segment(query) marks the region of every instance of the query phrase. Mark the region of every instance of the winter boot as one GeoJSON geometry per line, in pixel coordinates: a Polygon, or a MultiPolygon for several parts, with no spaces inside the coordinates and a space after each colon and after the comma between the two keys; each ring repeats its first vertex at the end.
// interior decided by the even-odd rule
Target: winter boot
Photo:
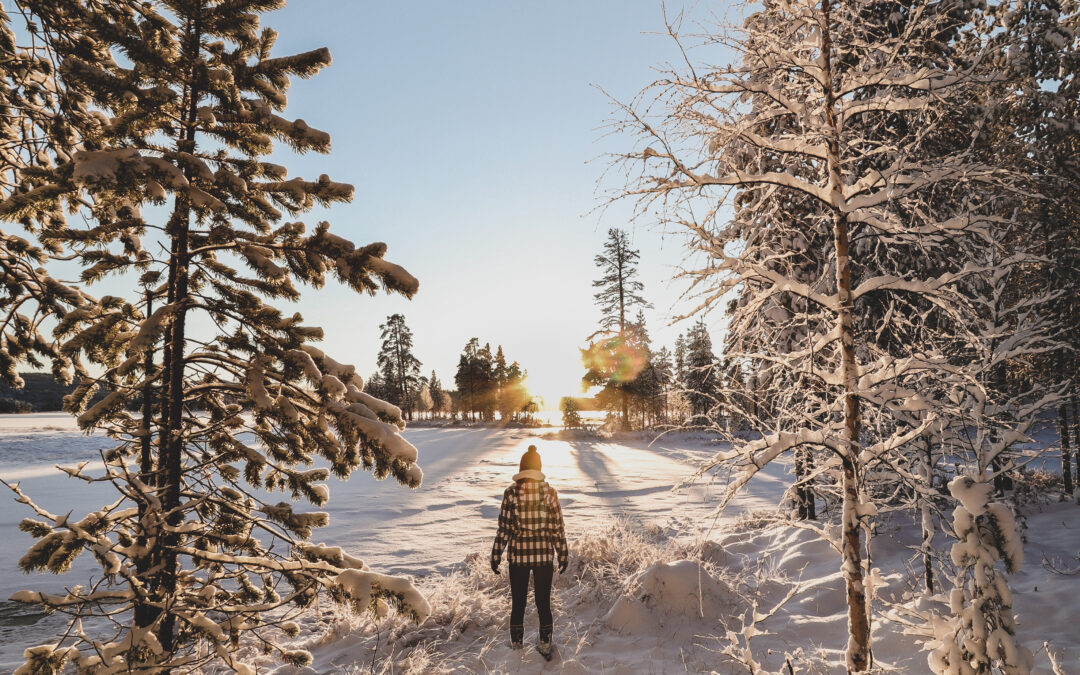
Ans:
{"type": "Polygon", "coordinates": [[[537,650],[545,660],[550,661],[552,657],[552,644],[551,640],[553,629],[553,625],[540,625],[539,630],[539,640],[537,650]]]}
{"type": "Polygon", "coordinates": [[[537,649],[541,656],[547,661],[551,661],[552,657],[552,644],[549,639],[549,641],[538,641],[537,649]]]}
{"type": "Polygon", "coordinates": [[[515,650],[522,649],[523,645],[524,625],[511,625],[510,628],[511,644],[511,648],[515,650]]]}

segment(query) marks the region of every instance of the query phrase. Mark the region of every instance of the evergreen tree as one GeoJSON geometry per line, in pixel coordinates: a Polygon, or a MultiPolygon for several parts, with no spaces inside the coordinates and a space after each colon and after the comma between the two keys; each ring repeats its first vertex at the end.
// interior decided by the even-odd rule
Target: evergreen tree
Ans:
{"type": "Polygon", "coordinates": [[[684,383],[686,379],[686,339],[684,335],[680,333],[676,339],[673,355],[674,373],[674,377],[679,384],[684,383]]]}
{"type": "Polygon", "coordinates": [[[603,389],[595,395],[604,409],[621,411],[620,422],[623,428],[629,428],[629,404],[633,382],[647,365],[647,354],[641,347],[632,331],[628,331],[622,334],[610,335],[597,339],[581,350],[582,360],[587,369],[582,379],[583,385],[587,387],[599,386],[603,389]]]}
{"type": "Polygon", "coordinates": [[[664,424],[670,424],[672,412],[671,407],[671,398],[676,389],[677,384],[671,350],[666,347],[662,348],[651,356],[650,365],[655,373],[658,388],[658,392],[654,407],[654,415],[664,424]]]}
{"type": "Polygon", "coordinates": [[[1037,198],[1028,198],[1020,206],[1025,225],[1013,233],[1021,245],[1039,244],[1039,261],[1025,265],[1027,272],[1017,284],[1022,294],[1050,294],[1043,313],[1052,326],[1057,345],[1038,360],[1033,358],[1031,376],[1040,386],[1055,392],[1066,386],[1068,392],[1057,401],[1057,423],[1061,453],[1062,477],[1067,493],[1080,486],[1080,454],[1073,460],[1073,453],[1080,453],[1080,408],[1076,389],[1080,344],[1080,206],[1073,197],[1080,188],[1080,168],[1075,159],[1080,152],[1080,10],[1075,0],[1063,2],[1024,1],[998,8],[1002,30],[994,36],[1003,46],[992,66],[1010,73],[1011,77],[992,94],[1001,98],[1001,90],[1019,80],[1024,96],[1003,98],[1007,113],[1000,122],[1001,134],[1012,142],[1004,146],[1014,160],[1021,163],[1037,184],[1037,198]],[[1024,139],[1023,145],[1011,139],[1024,139]]]}
{"type": "Polygon", "coordinates": [[[437,416],[443,412],[442,399],[443,390],[442,385],[433,369],[428,380],[428,387],[433,402],[432,409],[433,415],[437,416]]]}
{"type": "Polygon", "coordinates": [[[509,371],[506,359],[503,350],[501,343],[497,348],[493,363],[493,375],[496,386],[500,392],[507,382],[509,378],[509,371]]]}
{"type": "Polygon", "coordinates": [[[608,230],[608,238],[603,247],[603,253],[596,255],[594,261],[603,276],[593,282],[593,287],[599,289],[594,295],[595,301],[601,311],[600,331],[622,334],[629,324],[629,311],[635,307],[651,307],[640,294],[645,286],[637,279],[637,266],[640,255],[639,250],[632,249],[627,232],[613,228],[608,230]]]}
{"type": "Polygon", "coordinates": [[[380,328],[381,347],[377,359],[383,378],[389,388],[387,400],[405,410],[408,418],[412,419],[412,412],[415,405],[414,397],[419,388],[421,362],[412,354],[412,331],[406,326],[403,314],[392,314],[380,328]]]}
{"type": "MultiPolygon", "coordinates": [[[[237,658],[236,644],[245,633],[265,631],[312,603],[322,589],[362,610],[383,596],[420,620],[429,612],[426,602],[406,581],[376,574],[339,549],[310,544],[311,531],[329,521],[325,512],[299,512],[289,502],[270,503],[265,492],[283,491],[321,507],[330,495],[324,480],[332,473],[343,478],[362,467],[414,487],[422,480],[415,449],[399,435],[400,411],[364,392],[360,376],[312,345],[323,333],[267,303],[298,300],[297,282],[320,288],[331,275],[359,293],[384,289],[412,297],[419,284],[405,270],[383,259],[385,244],[356,247],[321,223],[311,230],[292,218],[313,206],[351,200],[353,188],[323,176],[314,181],[287,177],[286,168],[262,160],[281,141],[297,151],[329,151],[328,134],[280,115],[290,77],[311,77],[331,61],[326,49],[285,57],[270,57],[277,33],[259,26],[259,14],[283,4],[279,1],[55,2],[28,0],[24,4],[48,31],[62,78],[64,117],[81,143],[74,152],[56,151],[54,165],[38,167],[0,206],[4,218],[44,222],[39,236],[51,249],[71,251],[85,264],[81,280],[90,284],[108,275],[138,279],[143,289],[128,299],[80,297],[56,327],[61,352],[82,382],[65,403],[84,430],[100,429],[118,442],[107,454],[103,477],[71,472],[77,479],[114,484],[134,508],[109,507],[81,518],[49,513],[14,488],[36,515],[21,526],[39,540],[19,563],[25,570],[63,572],[84,550],[93,554],[104,574],[91,586],[75,585],[67,596],[22,592],[15,599],[72,615],[70,639],[27,652],[30,671],[71,659],[80,669],[135,670],[192,669],[213,658],[240,672],[253,672],[237,658]],[[90,615],[131,622],[107,649],[81,626],[90,615]],[[102,383],[113,392],[87,409],[86,403],[102,383]],[[143,216],[147,205],[164,205],[165,219],[143,216]],[[65,210],[76,214],[89,225],[68,225],[65,210]],[[301,468],[319,456],[330,469],[301,468]],[[209,329],[204,334],[190,329],[196,318],[209,329]],[[141,399],[141,415],[126,409],[141,399]]],[[[296,666],[311,661],[304,650],[285,651],[270,638],[260,642],[296,666]]]]}
{"type": "Polygon", "coordinates": [[[933,627],[932,638],[925,643],[931,672],[939,674],[1000,672],[1018,675],[1031,672],[1035,658],[1030,651],[1016,643],[1016,622],[1012,610],[1011,596],[1002,571],[997,568],[997,561],[1004,561],[1004,572],[1015,573],[1021,569],[1023,551],[1012,513],[1005,504],[990,502],[993,485],[960,475],[949,483],[949,492],[957,503],[953,511],[953,528],[957,540],[951,547],[950,556],[957,569],[949,599],[950,615],[926,622],[933,627]]]}
{"type": "Polygon", "coordinates": [[[703,320],[699,321],[687,331],[685,364],[686,372],[684,387],[690,404],[692,417],[691,423],[709,426],[720,414],[720,390],[721,378],[720,365],[712,349],[711,337],[703,320]]]}
{"type": "MultiPolygon", "coordinates": [[[[7,13],[0,6],[0,221],[16,222],[23,234],[31,235],[62,217],[54,208],[35,208],[35,192],[48,187],[41,177],[60,158],[66,157],[77,140],[60,114],[61,99],[51,55],[43,41],[36,40],[29,46],[18,45],[7,13]]],[[[76,288],[53,279],[42,266],[51,250],[11,231],[0,230],[0,283],[5,291],[0,296],[0,379],[16,388],[24,386],[16,368],[23,363],[36,367],[50,366],[56,379],[66,384],[73,377],[69,360],[42,332],[43,322],[91,304],[92,299],[76,288]]]]}
{"type": "Polygon", "coordinates": [[[593,296],[601,312],[600,329],[590,337],[590,343],[582,353],[587,372],[582,381],[589,385],[603,385],[606,392],[600,397],[621,410],[621,422],[624,428],[629,426],[630,385],[647,362],[647,354],[635,349],[635,338],[627,332],[634,326],[628,315],[634,307],[643,308],[652,307],[641,295],[644,286],[637,278],[637,267],[640,253],[631,247],[626,231],[613,228],[608,230],[608,238],[603,247],[603,252],[593,259],[602,276],[593,282],[593,287],[600,289],[593,296]]]}
{"type": "Polygon", "coordinates": [[[630,404],[639,418],[641,428],[646,428],[649,423],[648,419],[653,401],[660,394],[660,386],[659,377],[653,367],[651,345],[643,311],[639,309],[633,321],[628,326],[625,334],[627,338],[626,344],[631,345],[634,350],[642,356],[644,362],[641,369],[630,382],[626,383],[622,388],[625,396],[629,399],[630,404]]]}
{"type": "Polygon", "coordinates": [[[496,364],[489,343],[485,343],[478,353],[475,366],[479,384],[480,395],[479,399],[480,405],[479,412],[485,423],[493,420],[498,401],[499,375],[496,370],[496,364]]]}
{"type": "Polygon", "coordinates": [[[472,419],[476,412],[483,410],[484,402],[491,381],[490,366],[484,359],[478,338],[473,337],[469,340],[459,358],[458,368],[455,377],[455,382],[462,401],[462,411],[468,413],[472,419]]]}
{"type": "Polygon", "coordinates": [[[580,407],[576,400],[572,397],[563,397],[560,401],[560,410],[562,413],[562,421],[564,428],[569,429],[581,428],[583,425],[580,413],[580,407]]]}
{"type": "Polygon", "coordinates": [[[498,408],[501,420],[505,421],[515,419],[525,408],[532,399],[524,383],[528,374],[522,370],[518,362],[514,361],[503,369],[503,382],[498,395],[498,408]]]}

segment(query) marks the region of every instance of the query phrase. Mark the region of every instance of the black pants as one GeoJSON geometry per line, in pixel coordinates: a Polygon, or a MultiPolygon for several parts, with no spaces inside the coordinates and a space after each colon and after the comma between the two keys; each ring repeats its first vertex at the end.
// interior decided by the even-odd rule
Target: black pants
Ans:
{"type": "Polygon", "coordinates": [[[553,621],[550,603],[550,597],[554,568],[549,564],[544,566],[534,568],[521,565],[509,565],[509,572],[512,600],[510,624],[511,640],[515,642],[522,642],[524,632],[524,617],[528,590],[530,570],[532,572],[534,584],[534,595],[539,621],[539,638],[541,642],[550,642],[553,628],[553,621]]]}

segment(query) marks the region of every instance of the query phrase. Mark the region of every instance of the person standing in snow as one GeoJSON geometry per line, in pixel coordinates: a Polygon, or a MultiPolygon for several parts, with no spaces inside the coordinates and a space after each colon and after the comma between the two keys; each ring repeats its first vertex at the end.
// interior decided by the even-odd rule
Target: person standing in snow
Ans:
{"type": "Polygon", "coordinates": [[[513,478],[514,483],[504,491],[498,522],[498,528],[491,554],[491,569],[498,575],[503,550],[508,548],[508,561],[512,603],[510,623],[511,647],[517,650],[522,647],[524,632],[524,617],[530,573],[533,577],[535,603],[539,617],[539,639],[538,650],[545,659],[551,660],[553,621],[550,604],[550,595],[554,571],[553,565],[556,552],[560,574],[565,572],[568,562],[568,550],[561,511],[556,490],[547,483],[541,468],[541,460],[535,445],[530,445],[520,460],[519,471],[513,478]]]}

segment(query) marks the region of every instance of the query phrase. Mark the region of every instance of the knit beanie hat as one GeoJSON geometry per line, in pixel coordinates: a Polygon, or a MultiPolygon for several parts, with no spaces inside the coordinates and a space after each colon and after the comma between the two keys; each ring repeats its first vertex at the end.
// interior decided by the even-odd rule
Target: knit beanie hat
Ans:
{"type": "Polygon", "coordinates": [[[535,445],[530,445],[525,453],[522,455],[519,466],[520,471],[532,470],[541,471],[541,459],[538,453],[535,445]]]}

